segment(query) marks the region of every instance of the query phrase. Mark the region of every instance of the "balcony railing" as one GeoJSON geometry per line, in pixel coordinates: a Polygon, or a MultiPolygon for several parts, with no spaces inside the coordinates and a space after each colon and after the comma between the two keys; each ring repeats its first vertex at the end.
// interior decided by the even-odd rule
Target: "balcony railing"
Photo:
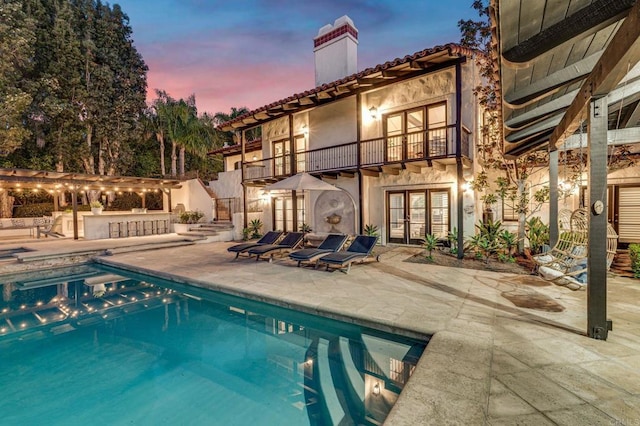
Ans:
{"type": "MultiPolygon", "coordinates": [[[[295,153],[296,172],[325,172],[353,170],[363,167],[370,167],[396,163],[443,159],[456,156],[456,125],[449,126],[404,134],[390,137],[383,137],[360,141],[360,159],[358,163],[358,143],[354,142],[295,153]]],[[[244,181],[250,181],[272,179],[292,174],[290,165],[291,157],[287,156],[266,159],[244,163],[244,181]]],[[[469,158],[470,150],[470,133],[464,128],[461,137],[461,155],[469,158]]]]}

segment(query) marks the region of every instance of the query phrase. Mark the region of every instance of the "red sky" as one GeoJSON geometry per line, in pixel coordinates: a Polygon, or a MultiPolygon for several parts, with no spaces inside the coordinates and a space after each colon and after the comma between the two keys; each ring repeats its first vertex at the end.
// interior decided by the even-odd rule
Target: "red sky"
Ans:
{"type": "Polygon", "coordinates": [[[458,19],[478,19],[470,0],[450,0],[446,2],[430,0],[325,0],[318,2],[291,0],[244,0],[237,2],[222,2],[213,0],[121,0],[116,2],[130,18],[135,44],[148,66],[148,100],[154,99],[156,89],[166,90],[175,99],[195,94],[199,112],[228,112],[233,107],[246,107],[251,110],[314,87],[313,39],[321,27],[346,14],[353,20],[359,32],[358,71],[437,45],[459,41],[458,19]]]}

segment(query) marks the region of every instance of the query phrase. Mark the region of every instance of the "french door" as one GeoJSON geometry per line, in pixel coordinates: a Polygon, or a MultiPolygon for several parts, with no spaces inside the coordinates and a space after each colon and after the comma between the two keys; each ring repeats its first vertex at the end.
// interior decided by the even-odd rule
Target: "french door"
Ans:
{"type": "Polygon", "coordinates": [[[273,229],[288,232],[294,232],[298,231],[305,220],[305,210],[304,195],[297,195],[297,207],[295,210],[297,217],[294,224],[294,218],[293,197],[278,197],[273,199],[273,212],[274,224],[273,229]]]}
{"type": "Polygon", "coordinates": [[[394,243],[420,245],[428,232],[439,238],[446,238],[449,231],[449,191],[445,189],[431,189],[425,190],[391,191],[387,193],[387,216],[388,241],[394,243]]]}

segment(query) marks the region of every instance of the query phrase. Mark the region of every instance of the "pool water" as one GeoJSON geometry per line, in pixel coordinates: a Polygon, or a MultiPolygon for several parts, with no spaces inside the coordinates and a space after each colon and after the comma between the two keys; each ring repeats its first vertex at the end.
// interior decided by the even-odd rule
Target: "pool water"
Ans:
{"type": "Polygon", "coordinates": [[[296,425],[379,424],[383,422],[413,370],[427,342],[384,334],[360,327],[205,290],[111,269],[86,265],[52,270],[44,274],[15,275],[0,277],[2,296],[0,303],[0,379],[2,424],[83,424],[296,425]]]}

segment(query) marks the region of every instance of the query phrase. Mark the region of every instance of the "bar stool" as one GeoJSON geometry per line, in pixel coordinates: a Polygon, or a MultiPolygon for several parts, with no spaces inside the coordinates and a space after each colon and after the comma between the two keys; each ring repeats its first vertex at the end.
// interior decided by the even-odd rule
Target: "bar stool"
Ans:
{"type": "Polygon", "coordinates": [[[158,234],[162,234],[167,233],[168,223],[167,225],[167,220],[158,219],[154,221],[155,229],[155,233],[158,234]]]}
{"type": "Polygon", "coordinates": [[[154,230],[154,225],[152,220],[146,220],[142,222],[142,234],[145,235],[152,235],[154,230]]]}
{"type": "Polygon", "coordinates": [[[127,224],[127,232],[128,236],[139,236],[140,234],[140,222],[138,221],[128,221],[127,224]]]}
{"type": "Polygon", "coordinates": [[[109,222],[109,237],[112,238],[119,238],[124,236],[122,230],[123,232],[122,226],[123,228],[123,222],[109,222]]]}

